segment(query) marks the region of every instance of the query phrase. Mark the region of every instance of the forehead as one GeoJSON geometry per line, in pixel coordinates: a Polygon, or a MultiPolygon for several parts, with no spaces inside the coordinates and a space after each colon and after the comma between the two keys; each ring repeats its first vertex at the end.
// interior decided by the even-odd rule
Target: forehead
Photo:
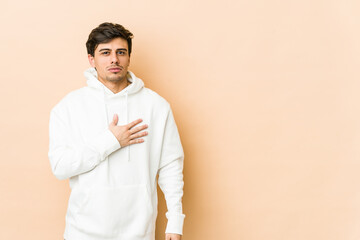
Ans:
{"type": "Polygon", "coordinates": [[[114,50],[122,48],[123,50],[124,48],[128,50],[128,44],[126,40],[122,38],[116,38],[114,39],[113,39],[109,42],[105,43],[101,43],[96,47],[95,51],[100,51],[102,49],[114,49],[114,50]]]}

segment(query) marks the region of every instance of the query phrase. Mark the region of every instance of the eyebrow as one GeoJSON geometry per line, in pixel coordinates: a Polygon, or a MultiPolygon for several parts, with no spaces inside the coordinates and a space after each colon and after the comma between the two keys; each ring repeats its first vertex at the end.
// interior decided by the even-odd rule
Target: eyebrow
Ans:
{"type": "MultiPolygon", "coordinates": [[[[104,51],[111,51],[111,49],[107,48],[102,48],[104,49],[100,49],[99,52],[104,51]]],[[[118,48],[120,49],[116,49],[117,52],[119,50],[126,51],[128,50],[126,48],[118,48]]]]}

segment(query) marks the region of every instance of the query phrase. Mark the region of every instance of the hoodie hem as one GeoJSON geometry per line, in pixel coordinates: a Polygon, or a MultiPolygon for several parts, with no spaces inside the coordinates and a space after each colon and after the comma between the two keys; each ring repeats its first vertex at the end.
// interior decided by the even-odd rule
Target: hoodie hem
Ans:
{"type": "MultiPolygon", "coordinates": [[[[66,227],[66,230],[63,236],[65,240],[104,240],[105,238],[105,237],[99,236],[93,236],[85,233],[76,229],[75,227],[68,223],[66,227]]],[[[155,232],[151,232],[141,236],[118,234],[117,236],[111,237],[106,237],[106,238],[106,240],[155,240],[155,232]]]]}

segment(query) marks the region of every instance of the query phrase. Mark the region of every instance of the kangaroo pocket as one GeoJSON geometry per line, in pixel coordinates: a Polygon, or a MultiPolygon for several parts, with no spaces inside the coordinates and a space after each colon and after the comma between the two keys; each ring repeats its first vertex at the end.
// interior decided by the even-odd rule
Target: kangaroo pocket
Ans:
{"type": "Polygon", "coordinates": [[[75,217],[76,227],[80,230],[86,233],[101,237],[114,237],[122,235],[133,236],[142,236],[152,231],[155,220],[153,216],[154,211],[150,199],[150,193],[147,189],[147,185],[128,185],[114,188],[103,186],[94,188],[89,192],[89,196],[85,197],[81,206],[79,207],[75,217]]]}

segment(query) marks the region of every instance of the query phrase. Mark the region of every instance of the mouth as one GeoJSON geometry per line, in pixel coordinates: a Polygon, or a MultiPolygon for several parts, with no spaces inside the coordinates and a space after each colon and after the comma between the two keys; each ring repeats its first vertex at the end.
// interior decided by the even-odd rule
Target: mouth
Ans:
{"type": "Polygon", "coordinates": [[[121,71],[123,69],[120,67],[111,67],[107,69],[109,70],[107,71],[113,72],[111,73],[116,73],[121,71]]]}

